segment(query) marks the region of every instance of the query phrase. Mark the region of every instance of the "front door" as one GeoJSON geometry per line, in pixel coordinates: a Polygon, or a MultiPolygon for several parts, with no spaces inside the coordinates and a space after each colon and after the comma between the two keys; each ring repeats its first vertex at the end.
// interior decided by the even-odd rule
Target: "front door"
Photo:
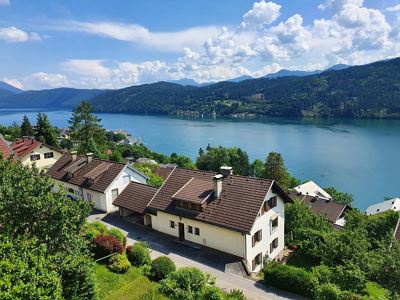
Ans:
{"type": "Polygon", "coordinates": [[[183,240],[185,239],[184,224],[179,222],[178,224],[179,226],[179,240],[183,240]]]}

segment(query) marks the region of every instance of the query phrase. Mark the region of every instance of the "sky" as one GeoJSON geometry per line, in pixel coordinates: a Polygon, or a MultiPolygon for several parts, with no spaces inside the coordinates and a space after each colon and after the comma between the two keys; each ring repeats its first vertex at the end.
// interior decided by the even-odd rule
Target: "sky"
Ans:
{"type": "Polygon", "coordinates": [[[68,1],[46,0],[0,0],[0,80],[25,90],[64,87],[87,88],[118,88],[163,80],[168,81],[189,78],[201,83],[219,81],[246,75],[257,77],[283,69],[298,70],[311,70],[322,69],[340,63],[355,65],[400,56],[400,0],[275,0],[271,1],[223,0],[167,0],[126,1],[120,0],[72,0],[68,1]]]}

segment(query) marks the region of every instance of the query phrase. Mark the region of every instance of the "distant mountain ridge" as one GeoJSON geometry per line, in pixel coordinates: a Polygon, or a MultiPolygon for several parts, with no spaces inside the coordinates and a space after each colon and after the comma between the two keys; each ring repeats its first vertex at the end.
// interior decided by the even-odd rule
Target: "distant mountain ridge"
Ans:
{"type": "Polygon", "coordinates": [[[23,91],[5,82],[1,81],[0,82],[0,98],[17,94],[22,92],[23,91]]]}
{"type": "Polygon", "coordinates": [[[202,116],[231,116],[235,117],[262,116],[329,117],[376,118],[400,118],[400,58],[358,66],[337,66],[321,73],[304,76],[292,76],[273,78],[262,78],[233,82],[226,81],[202,87],[190,86],[182,86],[178,84],[163,82],[130,87],[119,90],[109,91],[93,98],[92,102],[96,111],[101,112],[151,114],[170,114],[202,116]]]}

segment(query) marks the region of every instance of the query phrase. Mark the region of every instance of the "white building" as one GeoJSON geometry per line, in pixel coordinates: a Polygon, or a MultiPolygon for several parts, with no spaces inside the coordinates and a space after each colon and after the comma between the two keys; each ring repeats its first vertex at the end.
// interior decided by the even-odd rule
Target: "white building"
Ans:
{"type": "Polygon", "coordinates": [[[142,186],[131,184],[131,189],[116,199],[115,204],[120,207],[121,215],[125,216],[128,212],[139,213],[144,213],[144,223],[156,230],[176,237],[181,240],[185,240],[231,254],[241,259],[249,272],[257,272],[261,270],[265,259],[278,259],[283,256],[284,242],[284,203],[292,201],[290,197],[281,189],[275,181],[270,180],[231,175],[230,168],[221,169],[221,174],[203,171],[175,168],[158,191],[146,189],[142,186]]]}
{"type": "Polygon", "coordinates": [[[331,195],[330,195],[315,183],[313,181],[309,181],[294,188],[295,191],[299,194],[306,196],[306,195],[314,197],[320,197],[331,200],[332,199],[331,195]]]}
{"type": "Polygon", "coordinates": [[[74,153],[64,155],[45,173],[52,178],[55,182],[54,188],[56,191],[62,188],[68,193],[69,197],[74,198],[79,197],[94,203],[94,208],[106,212],[114,211],[118,209],[112,203],[125,188],[132,182],[146,183],[148,178],[143,174],[128,165],[94,158],[92,154],[85,156],[80,156],[74,153]]]}
{"type": "Polygon", "coordinates": [[[400,211],[400,198],[395,198],[388,200],[369,206],[366,211],[366,214],[371,215],[381,213],[389,210],[400,211]]]}

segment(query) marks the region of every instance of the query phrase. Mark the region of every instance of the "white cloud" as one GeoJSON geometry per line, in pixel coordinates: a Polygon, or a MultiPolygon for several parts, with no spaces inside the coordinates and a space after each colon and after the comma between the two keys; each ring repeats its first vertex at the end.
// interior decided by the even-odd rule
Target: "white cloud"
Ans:
{"type": "Polygon", "coordinates": [[[18,80],[17,79],[13,79],[3,78],[2,81],[6,82],[6,83],[15,87],[19,89],[23,90],[24,88],[23,84],[18,80]]]}
{"type": "Polygon", "coordinates": [[[390,7],[386,8],[386,11],[391,12],[400,12],[400,4],[397,4],[397,5],[390,7]]]}
{"type": "Polygon", "coordinates": [[[0,5],[5,5],[3,6],[10,5],[10,1],[8,0],[0,0],[0,5]]]}
{"type": "Polygon", "coordinates": [[[71,31],[82,32],[119,40],[140,44],[148,47],[157,49],[159,51],[182,52],[184,47],[200,48],[206,39],[217,34],[220,29],[214,26],[196,27],[189,28],[181,31],[171,32],[150,32],[147,28],[140,25],[133,24],[106,22],[88,22],[66,21],[54,25],[50,29],[65,31],[71,31]]]}
{"type": "Polygon", "coordinates": [[[36,32],[28,33],[16,27],[5,27],[1,28],[0,26],[0,40],[3,40],[7,42],[25,42],[29,40],[33,40],[37,41],[42,39],[40,37],[36,32]]]}
{"type": "Polygon", "coordinates": [[[42,72],[36,72],[24,78],[23,77],[22,83],[23,81],[23,86],[27,89],[31,89],[35,90],[42,89],[54,88],[70,86],[70,83],[65,75],[59,74],[54,74],[42,72]]]}
{"type": "Polygon", "coordinates": [[[111,76],[112,71],[103,65],[104,60],[82,60],[77,59],[73,60],[69,60],[61,64],[62,69],[69,72],[82,76],[87,77],[95,77],[106,78],[111,76]]]}
{"type": "Polygon", "coordinates": [[[277,4],[273,2],[266,2],[264,0],[254,3],[252,9],[247,12],[243,15],[243,21],[241,24],[242,28],[248,29],[254,27],[260,27],[271,24],[273,22],[280,16],[281,5],[277,4]]]}

